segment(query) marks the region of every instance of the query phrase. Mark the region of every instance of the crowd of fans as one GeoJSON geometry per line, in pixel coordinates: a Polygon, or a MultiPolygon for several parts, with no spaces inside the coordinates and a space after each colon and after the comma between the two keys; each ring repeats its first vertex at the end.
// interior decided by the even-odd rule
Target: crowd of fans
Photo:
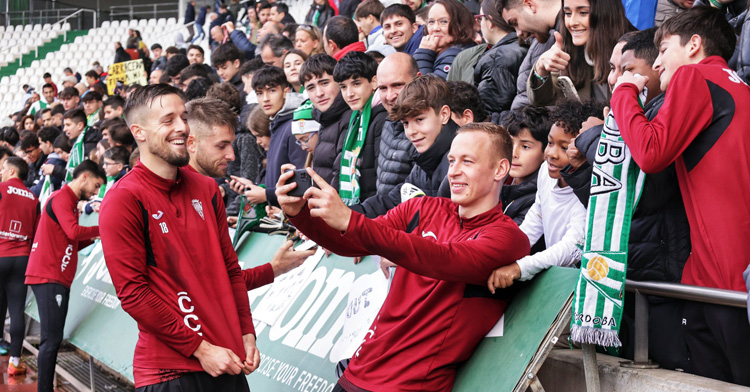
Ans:
{"type": "MultiPolygon", "coordinates": [[[[156,42],[149,49],[135,30],[115,61],[143,58],[149,84],[173,86],[153,96],[179,96],[188,112],[168,121],[190,125],[185,141],[165,140],[165,144],[186,145],[191,169],[217,182],[229,226],[236,225],[245,204],[265,206],[265,213],[280,223],[290,210],[283,167],[311,168],[324,184],[318,192],[337,195],[351,211],[381,222],[404,218],[419,196],[446,198],[460,204],[476,190],[453,179],[457,165],[476,164],[451,152],[466,138],[486,133],[509,167],[499,178],[500,215],[512,219],[529,242],[513,249],[524,253],[483,273],[483,291],[494,293],[530,279],[550,266],[579,267],[583,245],[591,233],[587,223],[592,186],[608,179],[596,170],[609,145],[599,143],[608,116],[615,119],[635,162],[648,175],[628,228],[627,277],[634,280],[672,282],[746,292],[748,242],[741,237],[750,230],[750,206],[742,188],[749,179],[750,138],[745,130],[750,114],[740,108],[750,102],[750,33],[745,0],[659,1],[654,21],[639,31],[626,17],[639,11],[626,9],[620,0],[562,0],[405,1],[385,7],[379,0],[314,0],[302,24],[297,24],[284,2],[221,3],[215,5],[198,7],[190,1],[184,23],[194,22],[187,37],[164,49],[156,42]],[[208,54],[195,42],[209,39],[211,67],[204,62],[208,54]],[[215,130],[224,126],[233,128],[230,135],[215,130]]],[[[149,88],[133,84],[107,91],[105,70],[97,63],[83,77],[68,68],[59,88],[47,73],[40,94],[24,85],[25,106],[12,116],[15,126],[0,129],[0,158],[3,187],[13,186],[23,197],[39,200],[44,211],[52,193],[73,183],[76,215],[96,213],[115,183],[141,164],[140,152],[149,141],[129,114],[145,103],[131,103],[129,97],[149,88]]],[[[750,326],[745,310],[650,296],[650,357],[665,367],[750,386],[750,326]]],[[[442,388],[454,378],[441,370],[415,370],[386,382],[382,356],[350,367],[335,390],[358,391],[401,388],[434,376],[442,388]]],[[[41,279],[30,240],[12,255],[18,271],[12,273],[0,266],[12,319],[19,318],[17,281],[31,251],[26,283],[35,286],[63,279],[41,279]]],[[[312,218],[296,216],[291,222],[328,249],[346,256],[366,256],[365,248],[349,248],[310,232],[312,218]]],[[[633,300],[626,293],[620,356],[633,356],[633,300]]],[[[447,362],[439,367],[453,368],[468,356],[478,341],[463,336],[447,362]]],[[[477,287],[476,277],[436,267],[436,272],[423,272],[437,282],[459,280],[477,287]]],[[[79,229],[66,233],[75,252],[98,232],[79,229]]],[[[420,272],[423,266],[382,259],[386,274],[394,267],[420,272]]],[[[0,228],[0,249],[19,238],[0,228]]],[[[405,343],[392,336],[383,338],[391,348],[405,343]]],[[[11,346],[12,363],[17,367],[20,347],[11,346]]],[[[417,369],[420,357],[400,362],[417,369]]],[[[4,192],[0,199],[5,216],[9,207],[4,192]]],[[[424,204],[425,212],[447,213],[424,204]]],[[[52,295],[35,288],[37,296],[52,295]]],[[[404,299],[417,293],[399,292],[404,299]]]]}

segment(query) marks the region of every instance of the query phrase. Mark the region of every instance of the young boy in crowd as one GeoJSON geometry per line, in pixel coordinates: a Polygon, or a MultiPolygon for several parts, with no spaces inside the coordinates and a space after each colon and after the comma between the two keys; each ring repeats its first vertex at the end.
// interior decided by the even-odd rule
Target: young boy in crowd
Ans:
{"type": "Polygon", "coordinates": [[[391,111],[389,118],[394,121],[402,121],[405,134],[416,150],[415,164],[407,178],[387,194],[383,195],[379,194],[369,198],[362,203],[351,206],[352,210],[359,212],[370,218],[374,218],[383,215],[401,203],[418,196],[437,196],[441,184],[446,177],[450,165],[447,156],[459,125],[451,119],[451,98],[449,84],[438,77],[431,75],[423,75],[408,83],[401,91],[391,111]]]}
{"type": "Polygon", "coordinates": [[[545,160],[545,152],[551,127],[548,108],[526,105],[517,110],[510,111],[504,122],[513,140],[513,154],[511,163],[510,180],[502,188],[501,199],[505,214],[512,218],[518,225],[522,224],[528,211],[535,202],[537,191],[537,183],[539,176],[539,170],[545,160]]]}
{"type": "Polygon", "coordinates": [[[382,129],[388,113],[381,104],[373,106],[372,101],[373,94],[377,85],[377,62],[367,54],[360,52],[350,52],[340,59],[335,67],[333,77],[340,87],[342,96],[353,112],[346,135],[340,153],[339,192],[346,205],[353,205],[376,194],[377,164],[382,129]]]}
{"type": "Polygon", "coordinates": [[[104,103],[103,107],[105,120],[117,119],[121,119],[123,115],[123,110],[125,102],[123,98],[118,95],[115,95],[108,98],[104,103]]]}
{"type": "Polygon", "coordinates": [[[87,91],[81,98],[82,105],[87,117],[86,125],[89,127],[93,127],[99,120],[99,112],[102,107],[103,103],[101,94],[95,91],[87,91]]]}
{"type": "Polygon", "coordinates": [[[252,81],[254,89],[259,101],[259,105],[263,111],[271,120],[270,130],[271,138],[267,156],[266,176],[265,181],[266,188],[264,189],[251,183],[247,184],[245,195],[249,201],[256,204],[266,202],[274,206],[278,205],[275,194],[275,185],[281,172],[281,165],[291,163],[298,167],[303,168],[308,154],[297,146],[296,141],[291,132],[291,123],[294,110],[306,100],[302,95],[295,93],[290,93],[291,88],[282,69],[274,66],[264,66],[253,75],[252,81]]]}
{"type": "Polygon", "coordinates": [[[536,200],[527,213],[520,228],[528,237],[530,244],[534,244],[544,235],[546,246],[545,250],[523,258],[509,265],[497,269],[488,277],[488,287],[493,294],[497,288],[505,288],[511,286],[515,280],[529,280],[543,270],[553,266],[571,266],[581,259],[581,249],[577,246],[583,243],[585,235],[586,209],[578,199],[573,190],[563,179],[559,171],[568,164],[567,149],[579,132],[583,123],[590,117],[584,110],[584,105],[576,100],[560,101],[550,114],[551,125],[545,150],[545,160],[538,173],[536,200]]]}
{"type": "Polygon", "coordinates": [[[478,89],[474,86],[468,83],[461,81],[452,81],[447,83],[450,87],[451,101],[451,117],[459,127],[471,122],[482,122],[487,118],[484,110],[483,104],[480,98],[478,89]]]}
{"type": "MultiPolygon", "coordinates": [[[[750,198],[744,197],[750,174],[747,158],[750,154],[750,137],[747,132],[750,114],[745,108],[750,99],[750,89],[727,64],[735,49],[736,35],[720,10],[707,7],[694,7],[666,20],[657,31],[655,40],[660,52],[653,66],[659,71],[660,88],[666,92],[664,103],[655,117],[649,120],[640,105],[638,96],[648,81],[644,76],[627,71],[620,77],[611,100],[612,109],[622,136],[637,164],[646,173],[659,172],[674,162],[689,222],[692,250],[683,270],[682,283],[745,292],[747,288],[741,276],[748,264],[746,256],[750,251],[747,234],[750,230],[750,198]]],[[[750,386],[750,326],[744,309],[688,301],[684,306],[682,322],[695,372],[700,375],[743,385],[750,386]]]]}
{"type": "Polygon", "coordinates": [[[241,120],[242,124],[244,121],[250,113],[258,104],[258,99],[252,86],[252,81],[254,73],[264,66],[262,59],[256,58],[243,63],[238,72],[239,72],[243,85],[243,90],[246,95],[245,100],[243,103],[243,111],[245,114],[241,120]]]}
{"type": "Polygon", "coordinates": [[[212,64],[222,81],[229,82],[233,84],[241,93],[244,89],[241,76],[238,72],[242,63],[244,58],[237,47],[230,43],[219,45],[212,53],[211,58],[212,64]]]}
{"type": "MultiPolygon", "coordinates": [[[[60,155],[55,152],[55,147],[54,142],[59,136],[66,137],[55,127],[44,127],[38,133],[38,137],[43,154],[46,156],[46,160],[41,167],[42,174],[45,176],[50,175],[50,184],[53,190],[58,190],[65,175],[65,169],[66,161],[60,155]]],[[[39,195],[43,188],[46,178],[44,178],[31,188],[34,195],[39,195]]]]}
{"type": "Polygon", "coordinates": [[[125,148],[121,146],[115,146],[105,150],[103,157],[103,166],[106,177],[106,186],[101,187],[99,194],[100,199],[104,197],[107,191],[120,179],[128,172],[128,167],[130,152],[125,148]]]}

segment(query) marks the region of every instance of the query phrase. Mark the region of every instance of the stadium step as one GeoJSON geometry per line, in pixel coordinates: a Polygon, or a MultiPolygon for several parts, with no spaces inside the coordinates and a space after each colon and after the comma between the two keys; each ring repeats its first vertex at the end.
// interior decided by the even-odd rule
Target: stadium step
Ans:
{"type": "Polygon", "coordinates": [[[71,30],[67,32],[67,39],[64,38],[64,35],[60,35],[44,45],[39,46],[38,55],[34,49],[29,54],[22,56],[21,62],[20,66],[18,59],[1,68],[0,69],[0,78],[16,74],[17,70],[21,68],[29,67],[34,60],[40,60],[45,58],[48,53],[58,51],[64,43],[72,43],[76,37],[88,35],[88,30],[71,30]]]}

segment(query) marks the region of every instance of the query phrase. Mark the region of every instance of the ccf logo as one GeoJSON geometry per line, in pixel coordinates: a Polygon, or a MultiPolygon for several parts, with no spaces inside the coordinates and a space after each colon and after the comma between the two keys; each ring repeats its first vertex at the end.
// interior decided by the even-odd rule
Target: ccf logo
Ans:
{"type": "Polygon", "coordinates": [[[196,332],[200,336],[204,335],[200,332],[199,332],[202,326],[199,322],[198,315],[193,314],[195,307],[191,303],[192,301],[186,292],[179,292],[177,301],[180,309],[185,315],[183,319],[184,322],[187,327],[196,332]]]}
{"type": "Polygon", "coordinates": [[[64,272],[68,265],[71,259],[73,251],[73,245],[69,244],[65,250],[65,254],[62,259],[61,264],[61,271],[63,271],[64,272]]]}

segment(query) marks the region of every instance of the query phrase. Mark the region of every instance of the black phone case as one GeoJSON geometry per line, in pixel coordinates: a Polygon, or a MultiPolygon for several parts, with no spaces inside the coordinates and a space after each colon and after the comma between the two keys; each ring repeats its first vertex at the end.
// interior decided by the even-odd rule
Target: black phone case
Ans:
{"type": "Polygon", "coordinates": [[[311,178],[305,169],[298,169],[294,170],[294,174],[285,184],[297,183],[297,186],[288,193],[289,197],[290,196],[302,197],[308,188],[312,187],[312,180],[311,178]]]}

